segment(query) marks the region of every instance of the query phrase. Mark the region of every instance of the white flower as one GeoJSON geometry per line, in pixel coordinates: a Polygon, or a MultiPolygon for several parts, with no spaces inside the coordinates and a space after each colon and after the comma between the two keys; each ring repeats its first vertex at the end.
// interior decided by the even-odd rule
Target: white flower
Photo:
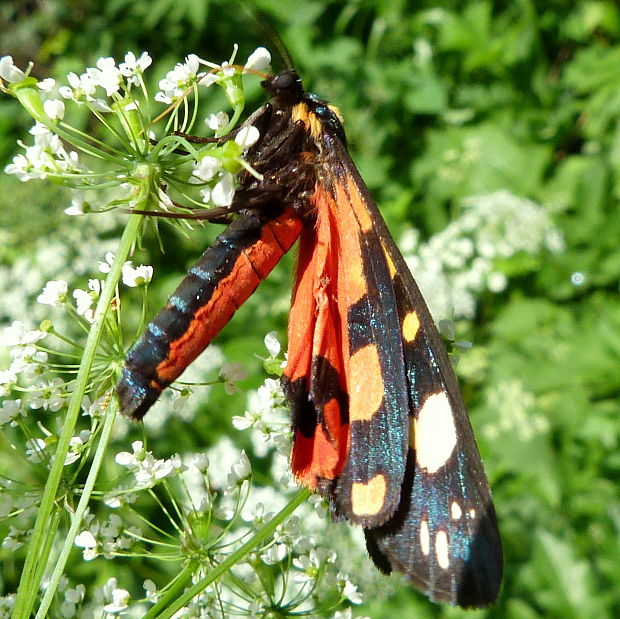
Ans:
{"type": "Polygon", "coordinates": [[[119,64],[119,69],[122,75],[127,78],[127,82],[130,84],[138,85],[140,81],[139,76],[152,64],[152,59],[147,52],[143,52],[140,58],[136,58],[135,54],[130,51],[125,56],[125,62],[119,64]]]}
{"type": "Polygon", "coordinates": [[[286,544],[279,544],[277,543],[272,545],[265,551],[261,555],[261,559],[265,564],[270,565],[274,565],[284,560],[288,553],[288,549],[286,544]]]}
{"type": "Polygon", "coordinates": [[[80,195],[73,197],[70,206],[65,209],[64,213],[69,216],[77,216],[85,214],[88,211],[90,204],[80,195]]]}
{"type": "Polygon", "coordinates": [[[17,82],[23,80],[26,76],[24,72],[14,65],[12,57],[7,55],[0,58],[0,78],[9,83],[17,82]]]}
{"type": "Polygon", "coordinates": [[[146,599],[153,604],[157,602],[159,598],[159,593],[158,595],[156,584],[152,580],[148,579],[143,582],[143,587],[146,593],[146,599]]]}
{"type": "Polygon", "coordinates": [[[272,60],[269,51],[263,47],[259,47],[249,56],[244,66],[244,71],[261,71],[267,68],[272,60]]]}
{"type": "Polygon", "coordinates": [[[235,136],[235,142],[240,145],[244,149],[246,149],[253,145],[259,138],[260,134],[257,128],[251,125],[249,126],[245,126],[240,129],[235,136]]]}
{"type": "Polygon", "coordinates": [[[78,460],[86,444],[90,438],[90,430],[83,430],[79,436],[75,436],[70,439],[70,448],[65,458],[65,466],[69,465],[78,460]]]}
{"type": "Polygon", "coordinates": [[[97,542],[94,536],[90,531],[86,530],[81,532],[75,537],[74,544],[79,547],[83,548],[83,557],[85,561],[89,561],[93,559],[98,555],[97,550],[97,542]]]}
{"type": "Polygon", "coordinates": [[[229,124],[229,116],[225,112],[221,111],[216,114],[210,114],[205,121],[209,127],[212,131],[217,131],[225,127],[229,124]]]}
{"type": "Polygon", "coordinates": [[[231,493],[234,489],[251,476],[251,464],[244,450],[242,451],[238,461],[233,464],[229,473],[224,491],[227,494],[231,493]]]}
{"type": "Polygon", "coordinates": [[[490,292],[498,293],[502,291],[506,288],[507,284],[507,278],[504,273],[496,272],[490,272],[487,277],[487,286],[490,292]]]}
{"type": "Polygon", "coordinates": [[[234,466],[233,464],[232,470],[239,479],[243,479],[248,478],[251,474],[251,465],[246,453],[242,451],[238,462],[234,466]]]}
{"type": "Polygon", "coordinates": [[[212,69],[212,72],[208,73],[201,78],[199,82],[199,85],[206,87],[219,82],[224,78],[233,76],[237,70],[232,66],[238,49],[238,45],[234,43],[232,54],[228,61],[225,61],[220,65],[207,61],[199,59],[200,64],[202,64],[212,69]]]}
{"type": "Polygon", "coordinates": [[[232,422],[233,426],[236,430],[242,431],[251,427],[255,424],[260,420],[260,416],[249,411],[246,411],[243,417],[239,416],[232,416],[232,422]]]}
{"type": "Polygon", "coordinates": [[[186,57],[185,62],[176,64],[173,70],[168,72],[164,79],[160,80],[159,85],[160,91],[155,96],[155,100],[166,104],[170,104],[183,95],[183,92],[195,82],[197,77],[197,73],[200,66],[200,59],[195,54],[191,54],[186,57]]]}
{"type": "Polygon", "coordinates": [[[266,335],[264,339],[264,343],[271,357],[275,358],[279,354],[281,349],[281,345],[277,337],[277,331],[271,331],[266,335]]]}
{"type": "Polygon", "coordinates": [[[88,322],[92,322],[94,318],[94,312],[91,308],[93,302],[93,298],[89,292],[79,289],[73,290],[73,296],[76,301],[76,310],[78,314],[84,316],[88,322]]]}
{"type": "Polygon", "coordinates": [[[14,386],[17,381],[17,376],[14,371],[10,370],[0,370],[0,397],[5,397],[9,395],[13,386],[14,386]]]}
{"type": "Polygon", "coordinates": [[[97,417],[101,415],[104,411],[107,405],[109,398],[105,395],[92,402],[90,397],[87,395],[85,395],[82,400],[81,407],[83,412],[82,415],[84,416],[97,417]]]}
{"type": "Polygon", "coordinates": [[[4,168],[6,173],[15,175],[23,182],[33,179],[45,179],[48,174],[57,175],[80,170],[77,152],[72,151],[67,153],[59,136],[52,133],[42,123],[36,123],[30,131],[34,138],[34,145],[26,146],[20,142],[20,146],[25,147],[25,153],[16,155],[11,163],[4,168]]]}
{"type": "Polygon", "coordinates": [[[141,265],[135,268],[129,263],[125,263],[122,268],[122,279],[124,284],[130,287],[134,287],[143,286],[151,281],[153,273],[153,266],[141,265]]]}
{"type": "Polygon", "coordinates": [[[16,425],[16,421],[20,416],[24,417],[26,416],[26,412],[22,406],[21,399],[15,400],[5,400],[0,405],[0,426],[8,422],[12,422],[11,425],[16,425]]]}
{"type": "Polygon", "coordinates": [[[360,592],[357,591],[357,586],[351,582],[346,574],[340,572],[337,576],[337,581],[338,587],[344,597],[348,599],[351,603],[355,604],[359,604],[363,601],[363,597],[360,592]]]}
{"type": "Polygon", "coordinates": [[[195,163],[192,175],[201,181],[208,182],[213,179],[222,168],[220,160],[207,155],[195,163]]]}
{"type": "Polygon", "coordinates": [[[229,173],[224,173],[211,192],[211,198],[214,205],[219,206],[228,206],[231,204],[235,189],[233,175],[229,173]]]}
{"type": "Polygon", "coordinates": [[[106,252],[104,257],[104,261],[98,261],[98,267],[99,271],[106,274],[110,272],[111,267],[114,263],[115,257],[114,253],[110,252],[106,252]]]}
{"type": "Polygon", "coordinates": [[[198,471],[203,474],[207,472],[209,465],[209,460],[207,456],[202,453],[198,453],[193,456],[192,460],[192,464],[196,469],[198,471]]]}
{"type": "MultiPolygon", "coordinates": [[[[564,247],[560,233],[553,225],[545,209],[534,202],[517,197],[506,191],[497,192],[469,198],[463,201],[463,214],[425,244],[418,245],[417,236],[410,235],[402,240],[401,247],[414,254],[407,257],[407,262],[411,268],[433,314],[437,318],[450,315],[454,318],[474,316],[476,306],[476,299],[485,289],[496,293],[504,290],[507,284],[507,276],[496,268],[495,262],[511,257],[521,251],[536,254],[546,249],[550,251],[559,251],[564,247]]],[[[470,146],[475,147],[475,141],[470,146]]]]}
{"type": "Polygon", "coordinates": [[[24,531],[18,529],[12,525],[10,525],[8,535],[3,539],[2,543],[2,547],[6,550],[13,551],[19,548],[23,545],[26,540],[26,536],[24,531]]]}
{"type": "Polygon", "coordinates": [[[40,373],[40,366],[46,363],[49,355],[44,351],[37,350],[34,346],[22,346],[13,348],[10,353],[13,360],[9,369],[16,374],[21,374],[28,378],[33,378],[40,373]]]}
{"type": "Polygon", "coordinates": [[[0,336],[0,344],[9,347],[28,345],[33,344],[42,339],[46,336],[46,332],[34,330],[32,331],[26,330],[24,324],[20,321],[15,320],[10,327],[5,328],[0,336]]]}
{"type": "Polygon", "coordinates": [[[124,589],[114,589],[112,592],[112,602],[104,607],[104,611],[111,614],[119,614],[123,612],[128,608],[129,602],[131,597],[128,591],[124,589]]]}
{"type": "Polygon", "coordinates": [[[29,404],[31,409],[42,409],[54,412],[58,411],[63,405],[66,397],[66,385],[61,378],[55,377],[50,380],[42,383],[32,389],[29,404]]]}
{"type": "Polygon", "coordinates": [[[122,76],[120,71],[116,66],[114,58],[110,57],[106,58],[102,57],[97,60],[96,64],[97,68],[88,68],[87,73],[92,79],[95,84],[104,88],[108,97],[115,93],[119,90],[122,83],[122,76]]]}
{"type": "Polygon", "coordinates": [[[47,444],[44,439],[38,438],[27,439],[26,444],[27,447],[26,452],[26,459],[32,462],[38,463],[44,460],[43,452],[46,448],[47,444]]]}
{"type": "Polygon", "coordinates": [[[153,457],[152,452],[144,452],[142,441],[136,441],[132,443],[133,454],[128,452],[122,452],[116,455],[115,461],[120,465],[126,467],[133,473],[139,487],[150,487],[160,480],[175,472],[175,468],[174,461],[170,459],[166,460],[158,460],[153,457]]]}
{"type": "Polygon", "coordinates": [[[79,583],[75,588],[67,589],[64,593],[64,599],[61,604],[60,611],[61,616],[65,618],[70,618],[75,616],[77,611],[77,604],[83,601],[85,594],[85,586],[79,583]]]}
{"type": "Polygon", "coordinates": [[[63,101],[58,99],[54,99],[52,100],[46,100],[43,104],[44,111],[51,120],[55,121],[63,119],[65,111],[65,106],[63,101]]]}
{"type": "Polygon", "coordinates": [[[247,377],[247,372],[241,363],[225,363],[220,370],[220,379],[224,384],[225,392],[230,395],[240,389],[233,383],[243,380],[247,377]]]}
{"type": "Polygon", "coordinates": [[[54,88],[55,84],[55,80],[52,78],[46,78],[42,80],[41,80],[37,83],[37,87],[42,91],[45,92],[49,92],[54,88]]]}
{"type": "Polygon", "coordinates": [[[95,101],[93,96],[96,91],[96,83],[92,76],[86,73],[79,76],[72,72],[66,76],[70,86],[63,86],[59,88],[59,93],[63,98],[73,100],[75,103],[82,104],[86,101],[91,102],[95,101]]]}
{"type": "Polygon", "coordinates": [[[55,280],[47,282],[41,294],[37,298],[37,303],[59,307],[67,301],[68,286],[66,281],[60,280],[55,280]]]}

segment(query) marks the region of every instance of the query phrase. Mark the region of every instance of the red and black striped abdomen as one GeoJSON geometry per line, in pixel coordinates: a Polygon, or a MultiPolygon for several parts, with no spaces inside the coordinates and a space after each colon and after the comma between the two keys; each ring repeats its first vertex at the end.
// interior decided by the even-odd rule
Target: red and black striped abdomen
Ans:
{"type": "Polygon", "coordinates": [[[165,306],[147,327],[141,337],[128,354],[117,388],[123,414],[140,420],[156,400],[164,388],[171,384],[214,338],[293,244],[300,234],[302,222],[292,209],[286,209],[277,217],[256,211],[248,211],[239,216],[204,253],[169,299],[165,306]]]}

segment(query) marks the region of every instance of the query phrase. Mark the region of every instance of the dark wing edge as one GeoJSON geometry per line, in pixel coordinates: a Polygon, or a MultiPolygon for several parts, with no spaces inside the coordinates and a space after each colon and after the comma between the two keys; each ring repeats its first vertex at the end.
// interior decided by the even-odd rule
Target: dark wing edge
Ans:
{"type": "Polygon", "coordinates": [[[388,572],[394,570],[404,573],[411,582],[431,599],[469,607],[486,606],[496,600],[501,584],[503,565],[502,545],[489,486],[455,374],[442,341],[417,284],[392,238],[378,209],[344,147],[335,156],[361,195],[372,222],[373,231],[366,236],[367,258],[376,260],[376,245],[380,242],[391,274],[391,287],[379,284],[381,296],[392,296],[397,304],[409,401],[410,429],[406,471],[401,489],[400,504],[392,517],[383,524],[365,529],[369,553],[379,569],[388,572]]]}

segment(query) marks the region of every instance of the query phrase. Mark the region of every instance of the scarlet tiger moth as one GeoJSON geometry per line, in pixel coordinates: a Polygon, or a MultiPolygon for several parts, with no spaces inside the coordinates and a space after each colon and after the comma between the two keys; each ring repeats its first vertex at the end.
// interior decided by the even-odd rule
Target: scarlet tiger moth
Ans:
{"type": "Polygon", "coordinates": [[[291,407],[293,429],[292,470],[299,482],[328,498],[333,516],[363,526],[369,554],[382,572],[400,571],[430,599],[473,608],[494,603],[501,584],[503,556],[491,494],[455,375],[442,342],[420,292],[348,152],[344,131],[337,110],[316,96],[306,93],[295,70],[288,70],[262,81],[270,100],[248,120],[260,131],[260,138],[247,152],[247,161],[263,178],[243,172],[230,211],[236,218],[201,257],[129,353],[117,389],[123,413],[140,420],[161,393],[201,353],[299,236],[299,254],[288,329],[288,359],[282,383],[291,407]]]}

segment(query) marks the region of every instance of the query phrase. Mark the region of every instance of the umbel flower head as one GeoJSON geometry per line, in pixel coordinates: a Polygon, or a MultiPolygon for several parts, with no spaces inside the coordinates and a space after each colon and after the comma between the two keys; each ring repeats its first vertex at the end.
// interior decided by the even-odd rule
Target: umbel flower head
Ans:
{"type": "MultiPolygon", "coordinates": [[[[146,51],[138,56],[131,51],[126,54],[123,62],[117,64],[114,58],[101,58],[81,74],[68,73],[67,84],[57,87],[53,80],[38,81],[14,65],[11,56],[0,58],[0,88],[18,99],[35,120],[31,144],[19,143],[23,149],[4,170],[22,180],[49,179],[75,189],[104,189],[113,196],[99,211],[121,206],[126,209],[143,208],[147,202],[150,210],[172,211],[230,205],[235,189],[234,174],[247,165],[243,160],[243,154],[260,136],[253,126],[244,126],[232,140],[214,141],[197,148],[178,135],[167,135],[172,131],[189,133],[195,123],[200,95],[214,85],[222,88],[232,109],[232,117],[224,111],[209,116],[206,125],[219,136],[229,133],[239,120],[245,104],[245,98],[241,76],[243,72],[262,70],[268,66],[271,57],[265,48],[256,49],[242,68],[233,65],[237,49],[236,45],[230,59],[218,65],[192,54],[172,69],[159,83],[160,90],[151,98],[144,75],[153,61],[146,51]],[[101,132],[86,133],[65,121],[69,105],[88,108],[100,126],[101,132]]],[[[71,215],[82,215],[88,206],[77,198],[65,212],[71,215]]]]}

